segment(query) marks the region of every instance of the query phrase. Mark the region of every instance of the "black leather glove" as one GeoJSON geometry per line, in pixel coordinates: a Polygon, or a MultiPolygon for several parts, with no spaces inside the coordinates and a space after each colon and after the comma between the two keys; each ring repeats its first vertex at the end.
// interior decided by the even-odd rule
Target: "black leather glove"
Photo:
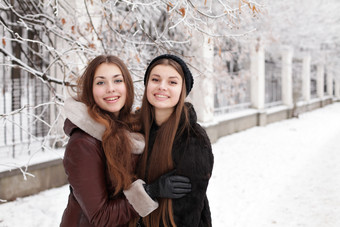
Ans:
{"type": "Polygon", "coordinates": [[[166,198],[175,199],[180,198],[191,192],[191,184],[189,178],[183,176],[173,175],[172,174],[176,171],[174,170],[161,176],[155,181],[153,183],[149,184],[145,184],[143,185],[147,193],[152,199],[159,198],[166,198]]]}

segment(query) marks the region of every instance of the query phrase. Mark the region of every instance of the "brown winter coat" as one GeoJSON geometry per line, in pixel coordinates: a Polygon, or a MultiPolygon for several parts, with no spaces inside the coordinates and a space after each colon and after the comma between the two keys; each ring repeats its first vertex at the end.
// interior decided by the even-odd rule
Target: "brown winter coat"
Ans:
{"type": "Polygon", "coordinates": [[[67,207],[64,212],[61,224],[62,227],[85,226],[123,226],[130,220],[138,215],[122,193],[114,198],[109,197],[113,194],[114,189],[109,180],[106,165],[106,160],[100,141],[81,130],[69,120],[67,119],[64,126],[65,133],[71,137],[66,148],[64,160],[64,166],[70,185],[70,193],[67,207]]]}
{"type": "MultiPolygon", "coordinates": [[[[106,158],[102,146],[101,140],[105,127],[92,119],[87,112],[87,108],[84,104],[68,98],[65,102],[65,113],[67,118],[64,125],[64,131],[70,138],[66,148],[63,162],[70,186],[70,193],[67,206],[64,212],[60,226],[63,227],[73,227],[77,226],[81,227],[90,226],[121,226],[125,226],[133,218],[140,216],[145,216],[158,207],[158,203],[152,200],[147,194],[142,186],[144,182],[139,180],[140,184],[139,187],[131,187],[135,190],[126,190],[131,194],[139,198],[138,201],[141,205],[132,200],[130,203],[122,192],[113,197],[114,189],[109,178],[107,169],[106,158]]],[[[135,133],[130,133],[130,137],[132,142],[132,152],[136,157],[144,151],[144,138],[141,134],[135,133]]]]}

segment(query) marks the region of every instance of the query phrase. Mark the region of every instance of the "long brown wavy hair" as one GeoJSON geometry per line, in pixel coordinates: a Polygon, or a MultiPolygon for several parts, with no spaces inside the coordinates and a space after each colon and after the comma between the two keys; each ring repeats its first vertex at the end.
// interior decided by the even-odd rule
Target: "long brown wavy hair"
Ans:
{"type": "Polygon", "coordinates": [[[140,128],[136,117],[131,113],[134,100],[134,90],[132,78],[125,64],[118,57],[110,55],[99,55],[91,61],[78,81],[77,93],[78,101],[83,102],[88,108],[88,112],[91,117],[98,122],[104,125],[106,129],[102,138],[102,145],[107,161],[107,166],[110,178],[115,189],[114,195],[123,189],[127,189],[134,179],[131,150],[132,146],[128,133],[128,131],[138,131],[140,128]],[[103,63],[115,64],[121,70],[126,88],[126,100],[125,104],[119,113],[118,117],[115,117],[115,115],[100,108],[96,103],[93,96],[93,82],[96,69],[103,63]]]}
{"type": "MultiPolygon", "coordinates": [[[[176,135],[180,135],[183,131],[189,127],[188,111],[184,103],[186,95],[186,89],[183,71],[180,65],[174,60],[164,58],[153,63],[150,67],[149,74],[147,75],[141,110],[141,117],[142,127],[145,134],[145,150],[141,158],[137,172],[138,177],[142,178],[148,183],[152,182],[162,175],[168,172],[174,168],[172,156],[172,149],[174,141],[176,135]],[[150,131],[152,125],[155,120],[155,111],[153,106],[148,102],[146,93],[149,78],[151,70],[158,65],[165,65],[172,66],[181,76],[183,81],[181,94],[178,102],[168,120],[159,127],[157,134],[151,153],[148,151],[150,131]],[[185,119],[183,124],[180,124],[181,115],[184,115],[185,119]]],[[[159,226],[162,220],[164,227],[176,226],[173,216],[172,203],[172,199],[159,199],[159,208],[143,219],[144,224],[149,227],[159,226]]]]}

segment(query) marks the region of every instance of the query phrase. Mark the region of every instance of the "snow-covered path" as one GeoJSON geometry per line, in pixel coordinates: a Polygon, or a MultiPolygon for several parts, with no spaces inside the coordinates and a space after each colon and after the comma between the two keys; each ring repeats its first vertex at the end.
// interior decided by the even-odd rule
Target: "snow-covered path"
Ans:
{"type": "MultiPolygon", "coordinates": [[[[340,227],[340,103],[336,103],[320,109],[301,115],[299,119],[293,119],[271,124],[265,127],[257,127],[238,133],[221,138],[212,146],[215,157],[215,164],[212,178],[209,185],[208,192],[214,227],[340,227]]],[[[59,226],[60,219],[66,204],[68,193],[68,186],[49,190],[36,195],[0,205],[0,227],[33,226],[59,226]]]]}
{"type": "Polygon", "coordinates": [[[272,124],[265,127],[256,127],[243,132],[225,137],[216,142],[213,147],[216,163],[213,176],[208,191],[209,198],[211,203],[214,226],[253,227],[265,227],[269,226],[286,227],[336,227],[340,226],[340,103],[331,106],[301,115],[299,119],[293,119],[272,124]]]}

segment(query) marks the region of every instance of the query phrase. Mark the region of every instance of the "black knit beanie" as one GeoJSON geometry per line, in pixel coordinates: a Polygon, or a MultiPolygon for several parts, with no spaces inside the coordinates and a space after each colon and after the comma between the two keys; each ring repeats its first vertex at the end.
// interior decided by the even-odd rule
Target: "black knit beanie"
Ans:
{"type": "Polygon", "coordinates": [[[194,80],[192,75],[188,67],[184,61],[180,58],[174,55],[168,54],[163,54],[165,55],[161,55],[153,59],[149,64],[144,76],[144,86],[146,83],[147,78],[146,78],[150,71],[150,66],[157,61],[161,59],[170,59],[176,61],[181,67],[184,74],[185,83],[186,87],[186,94],[187,96],[190,92],[193,86],[194,80]]]}

